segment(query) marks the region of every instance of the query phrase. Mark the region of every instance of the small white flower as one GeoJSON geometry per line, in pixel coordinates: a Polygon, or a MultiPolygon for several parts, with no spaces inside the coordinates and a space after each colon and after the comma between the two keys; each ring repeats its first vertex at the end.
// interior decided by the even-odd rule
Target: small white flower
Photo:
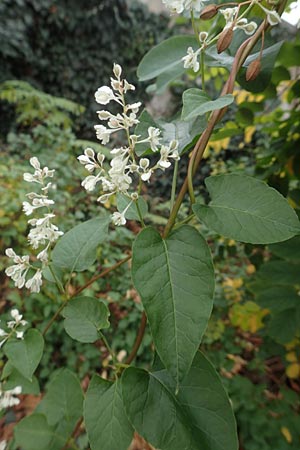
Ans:
{"type": "Polygon", "coordinates": [[[184,10],[184,1],[186,0],[162,0],[162,1],[168,9],[169,8],[172,13],[177,13],[179,14],[183,12],[184,10]]]}
{"type": "Polygon", "coordinates": [[[125,225],[126,223],[126,219],[124,213],[114,212],[111,219],[112,219],[112,222],[117,226],[125,225]]]}
{"type": "Polygon", "coordinates": [[[10,315],[11,313],[12,318],[16,321],[16,323],[20,322],[22,319],[22,315],[20,314],[19,313],[18,309],[12,309],[10,315]]]}
{"type": "Polygon", "coordinates": [[[184,63],[184,68],[192,68],[194,72],[198,72],[200,67],[199,61],[198,60],[198,56],[200,52],[200,49],[198,49],[195,53],[192,47],[188,47],[187,51],[187,55],[182,58],[182,60],[184,63]]]}
{"type": "Polygon", "coordinates": [[[88,176],[82,181],[81,185],[88,191],[93,191],[95,188],[97,184],[100,180],[100,176],[99,175],[95,176],[92,175],[88,176]]]}
{"type": "Polygon", "coordinates": [[[0,411],[3,409],[17,405],[21,402],[18,398],[14,397],[14,395],[18,395],[22,392],[22,388],[21,386],[17,386],[17,387],[11,390],[8,390],[4,391],[2,387],[2,385],[0,382],[0,411]]]}
{"type": "Polygon", "coordinates": [[[95,125],[94,127],[96,131],[96,137],[101,141],[103,145],[105,145],[109,142],[110,138],[110,136],[114,131],[118,131],[116,130],[111,130],[102,125],[95,125]]]}
{"type": "Polygon", "coordinates": [[[95,99],[97,103],[105,105],[109,103],[110,101],[115,99],[115,96],[112,90],[112,89],[107,86],[103,86],[99,88],[98,89],[95,94],[95,99]]]}
{"type": "Polygon", "coordinates": [[[208,37],[208,33],[204,31],[203,31],[199,33],[199,38],[200,42],[204,42],[206,41],[208,37]]]}
{"type": "Polygon", "coordinates": [[[24,337],[24,331],[17,331],[16,334],[16,338],[18,339],[22,339],[23,341],[24,337]]]}
{"type": "Polygon", "coordinates": [[[40,269],[38,269],[35,274],[31,279],[27,280],[26,285],[25,283],[26,288],[31,289],[29,290],[33,293],[37,293],[40,292],[40,288],[42,284],[42,274],[40,269]]]}
{"type": "Polygon", "coordinates": [[[113,68],[113,72],[116,78],[119,79],[120,79],[122,73],[122,69],[120,65],[115,63],[114,62],[113,68]]]}
{"type": "Polygon", "coordinates": [[[2,440],[1,442],[0,440],[0,450],[5,450],[7,445],[7,441],[6,440],[2,440]]]}

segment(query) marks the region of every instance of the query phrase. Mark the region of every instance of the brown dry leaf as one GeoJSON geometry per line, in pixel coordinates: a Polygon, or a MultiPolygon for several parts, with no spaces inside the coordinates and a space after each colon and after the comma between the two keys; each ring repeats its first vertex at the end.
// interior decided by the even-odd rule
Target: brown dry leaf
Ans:
{"type": "Polygon", "coordinates": [[[128,450],[155,450],[154,447],[153,447],[144,441],[144,439],[140,437],[137,433],[135,433],[134,438],[128,450]]]}

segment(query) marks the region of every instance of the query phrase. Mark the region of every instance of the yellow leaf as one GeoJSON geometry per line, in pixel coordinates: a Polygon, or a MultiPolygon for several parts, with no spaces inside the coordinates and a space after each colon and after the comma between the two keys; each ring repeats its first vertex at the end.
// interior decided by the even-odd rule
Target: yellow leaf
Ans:
{"type": "Polygon", "coordinates": [[[290,352],[286,354],[286,359],[288,362],[292,362],[293,363],[297,362],[297,357],[295,352],[290,352]]]}
{"type": "Polygon", "coordinates": [[[285,438],[288,443],[291,443],[292,441],[292,436],[288,428],[286,427],[281,427],[281,432],[285,438]]]}
{"type": "Polygon", "coordinates": [[[244,139],[245,143],[250,143],[252,139],[252,137],[256,130],[256,127],[254,126],[248,126],[245,130],[244,135],[244,139]]]}
{"type": "Polygon", "coordinates": [[[249,275],[253,274],[254,272],[255,274],[256,269],[254,265],[253,264],[249,264],[246,268],[246,273],[249,275]]]}
{"type": "Polygon", "coordinates": [[[298,363],[293,363],[287,367],[286,372],[287,376],[292,379],[298,379],[296,378],[300,377],[300,364],[298,363]]]}

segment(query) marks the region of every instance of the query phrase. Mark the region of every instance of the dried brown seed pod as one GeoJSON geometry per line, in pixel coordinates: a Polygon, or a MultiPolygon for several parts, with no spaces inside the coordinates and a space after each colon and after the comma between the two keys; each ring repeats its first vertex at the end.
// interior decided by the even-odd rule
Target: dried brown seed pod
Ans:
{"type": "Polygon", "coordinates": [[[233,28],[231,27],[226,29],[221,33],[217,42],[217,50],[219,54],[226,50],[228,48],[232,41],[233,37],[233,28]]]}
{"type": "Polygon", "coordinates": [[[206,6],[202,11],[200,15],[200,18],[203,20],[208,20],[212,18],[217,14],[218,10],[217,5],[213,4],[206,6]]]}
{"type": "Polygon", "coordinates": [[[246,81],[251,81],[255,80],[260,72],[261,68],[261,60],[260,58],[251,62],[248,67],[246,73],[246,81]]]}

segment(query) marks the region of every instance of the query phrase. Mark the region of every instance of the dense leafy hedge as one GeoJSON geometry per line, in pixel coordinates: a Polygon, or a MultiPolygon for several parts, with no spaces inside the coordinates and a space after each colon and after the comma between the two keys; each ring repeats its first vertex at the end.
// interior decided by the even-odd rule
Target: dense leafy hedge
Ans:
{"type": "MultiPolygon", "coordinates": [[[[135,2],[127,4],[126,0],[90,0],[86,2],[82,0],[17,0],[13,2],[9,0],[2,0],[0,6],[0,81],[12,79],[23,79],[51,94],[65,97],[92,108],[90,100],[98,87],[109,79],[113,60],[125,67],[129,77],[135,81],[135,68],[144,53],[167,33],[168,18],[150,13],[145,5],[135,2]]],[[[85,115],[90,124],[94,117],[90,108],[85,115]]]]}

